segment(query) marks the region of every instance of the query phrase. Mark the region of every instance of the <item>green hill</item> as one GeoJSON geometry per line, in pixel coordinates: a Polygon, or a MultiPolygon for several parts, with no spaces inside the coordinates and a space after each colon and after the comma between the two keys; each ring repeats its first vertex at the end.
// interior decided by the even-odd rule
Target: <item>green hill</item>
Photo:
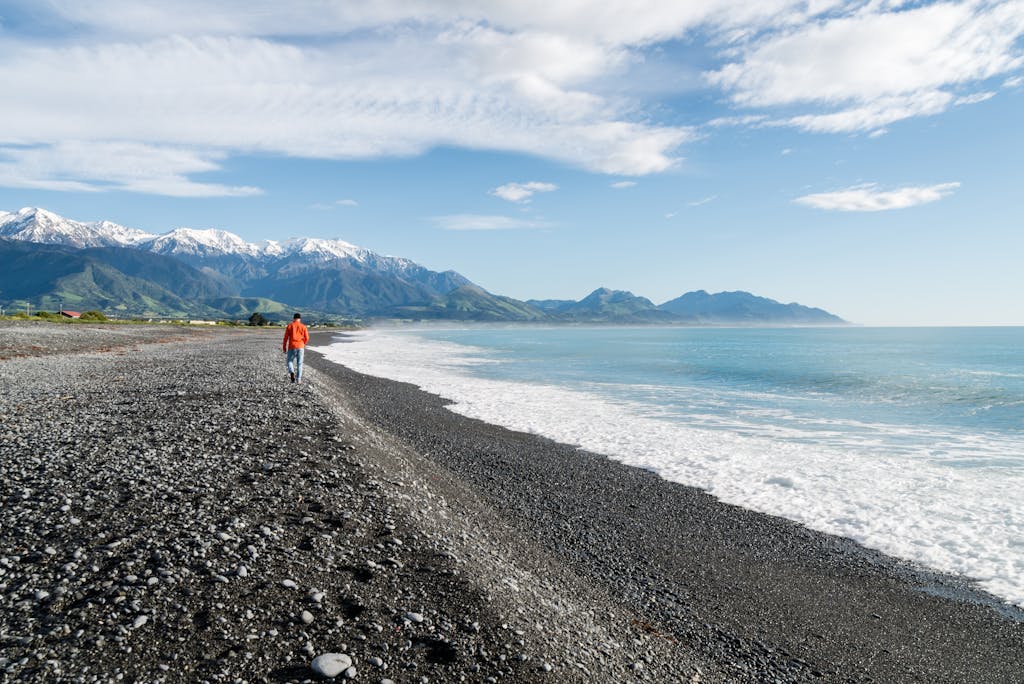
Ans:
{"type": "Polygon", "coordinates": [[[475,285],[464,285],[442,297],[434,297],[424,304],[395,307],[388,310],[382,315],[393,317],[428,319],[449,319],[483,321],[547,321],[547,315],[538,308],[524,302],[510,298],[492,294],[475,285]]]}

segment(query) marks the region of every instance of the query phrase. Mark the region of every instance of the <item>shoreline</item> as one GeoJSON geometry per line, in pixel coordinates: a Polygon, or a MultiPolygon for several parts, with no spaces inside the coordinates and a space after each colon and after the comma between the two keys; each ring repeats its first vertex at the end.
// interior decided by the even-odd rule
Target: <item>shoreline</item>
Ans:
{"type": "Polygon", "coordinates": [[[969,579],[931,570],[781,518],[722,503],[704,491],[667,481],[653,473],[535,435],[515,432],[447,411],[446,400],[403,383],[361,375],[320,357],[311,365],[349,387],[357,410],[384,432],[395,435],[489,499],[489,504],[587,579],[624,601],[648,598],[636,577],[647,574],[647,584],[656,587],[655,609],[643,611],[666,632],[692,636],[695,626],[750,644],[766,644],[768,651],[793,653],[802,661],[816,664],[827,681],[833,677],[887,681],[1024,681],[1018,665],[1024,662],[1024,611],[974,586],[969,579]],[[579,521],[566,529],[567,540],[550,536],[567,519],[579,521]],[[627,547],[644,546],[642,553],[627,547]]]}
{"type": "MultiPolygon", "coordinates": [[[[656,421],[630,420],[635,416],[608,412],[601,395],[582,394],[593,403],[568,412],[558,410],[558,405],[576,406],[577,399],[573,389],[552,390],[542,381],[534,379],[525,383],[469,374],[448,376],[431,365],[438,352],[433,350],[423,362],[432,372],[416,374],[422,349],[398,347],[402,359],[416,359],[406,367],[377,363],[374,343],[351,355],[328,351],[330,345],[321,347],[325,357],[360,373],[417,386],[424,394],[451,406],[451,411],[514,432],[541,436],[563,445],[651,472],[669,481],[707,492],[720,501],[747,510],[787,520],[832,537],[844,539],[916,569],[921,577],[937,578],[918,582],[937,594],[986,605],[1015,620],[1024,620],[1024,599],[1019,599],[1020,589],[1011,581],[1016,574],[1003,568],[1000,585],[985,572],[995,567],[966,567],[958,562],[930,563],[925,554],[914,554],[915,546],[927,547],[915,538],[862,535],[857,526],[821,524],[831,516],[847,515],[825,505],[795,507],[745,496],[743,487],[719,486],[722,482],[696,468],[676,468],[663,454],[673,452],[675,444],[691,460],[694,455],[687,450],[686,441],[702,442],[704,435],[673,434],[656,421]],[[599,426],[596,438],[590,434],[591,423],[583,425],[576,420],[580,414],[599,426]],[[551,405],[555,411],[538,411],[534,407],[551,405]],[[653,452],[661,458],[636,457],[653,452]],[[549,412],[563,420],[547,418],[549,412]]],[[[860,472],[835,470],[829,481],[841,484],[815,492],[814,501],[846,501],[847,494],[862,493],[849,501],[866,507],[877,495],[860,472]]],[[[769,481],[789,477],[788,461],[773,461],[772,439],[763,439],[759,450],[738,450],[758,461],[745,471],[759,473],[769,481]],[[770,464],[767,470],[756,470],[761,463],[770,464]]],[[[859,520],[861,528],[901,520],[900,512],[889,505],[890,514],[859,520]]],[[[718,443],[707,461],[728,460],[725,454],[735,454],[734,443],[718,443]]],[[[331,344],[359,341],[349,331],[329,337],[331,344]]],[[[731,472],[733,479],[742,475],[731,471],[727,467],[713,466],[714,475],[731,472]]],[[[905,528],[921,517],[909,508],[909,518],[902,521],[905,528]]],[[[917,480],[943,482],[943,472],[931,480],[923,473],[917,480]]],[[[1016,490],[1006,485],[1001,493],[1011,497],[1016,490]]],[[[969,538],[950,534],[948,538],[961,542],[969,538]]],[[[802,462],[790,463],[800,473],[802,462]]],[[[921,534],[936,529],[924,527],[917,531],[921,534]]],[[[942,546],[942,535],[932,546],[942,546]]]]}
{"type": "Polygon", "coordinates": [[[0,504],[0,679],[31,682],[145,681],[305,682],[318,680],[311,663],[318,654],[337,653],[350,667],[337,681],[454,682],[730,681],[713,662],[682,653],[670,641],[631,622],[631,613],[547,558],[536,546],[518,536],[474,495],[351,412],[346,391],[312,368],[303,385],[288,384],[278,332],[226,331],[170,342],[150,341],[141,329],[124,328],[134,344],[111,353],[88,338],[50,336],[47,355],[0,361],[0,504]]]}
{"type": "MultiPolygon", "coordinates": [[[[779,519],[719,503],[707,494],[568,446],[465,418],[445,409],[443,400],[401,383],[360,375],[309,352],[303,385],[288,384],[278,331],[218,331],[166,342],[125,327],[116,351],[101,352],[92,333],[47,338],[47,355],[0,360],[0,504],[0,677],[15,681],[316,682],[310,664],[318,653],[344,653],[356,682],[460,682],[1024,682],[1024,625],[985,607],[925,594],[911,579],[925,576],[888,557],[779,519]]],[[[956,589],[956,583],[937,576],[939,588],[956,589]]]]}

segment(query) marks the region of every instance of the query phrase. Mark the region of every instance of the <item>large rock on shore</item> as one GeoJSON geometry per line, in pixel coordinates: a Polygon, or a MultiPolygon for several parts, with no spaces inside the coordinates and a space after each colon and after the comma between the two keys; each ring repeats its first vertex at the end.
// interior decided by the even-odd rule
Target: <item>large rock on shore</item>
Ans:
{"type": "Polygon", "coordinates": [[[338,653],[325,653],[314,658],[311,664],[311,669],[318,675],[329,678],[333,678],[345,672],[348,668],[352,666],[352,661],[350,657],[344,654],[338,653]]]}

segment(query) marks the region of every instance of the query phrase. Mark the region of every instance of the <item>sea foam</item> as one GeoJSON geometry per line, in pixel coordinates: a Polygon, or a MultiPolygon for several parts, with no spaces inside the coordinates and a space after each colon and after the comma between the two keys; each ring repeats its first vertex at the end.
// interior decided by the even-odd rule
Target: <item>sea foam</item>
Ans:
{"type": "MultiPolygon", "coordinates": [[[[648,404],[560,386],[474,377],[471,367],[492,362],[483,349],[421,338],[407,332],[366,331],[322,349],[327,359],[366,374],[407,382],[455,402],[448,408],[458,413],[511,429],[540,435],[610,457],[629,465],[651,470],[668,480],[704,489],[722,501],[797,521],[814,529],[852,539],[868,547],[936,569],[972,578],[984,589],[1012,603],[1024,606],[1024,507],[1021,503],[1024,475],[1021,469],[992,467],[950,468],[935,459],[889,454],[885,448],[844,448],[842,436],[849,426],[835,425],[835,434],[812,443],[781,438],[788,428],[780,427],[776,436],[762,425],[754,434],[744,426],[704,428],[658,415],[648,404]]],[[[990,448],[979,438],[978,450],[990,448]]]]}

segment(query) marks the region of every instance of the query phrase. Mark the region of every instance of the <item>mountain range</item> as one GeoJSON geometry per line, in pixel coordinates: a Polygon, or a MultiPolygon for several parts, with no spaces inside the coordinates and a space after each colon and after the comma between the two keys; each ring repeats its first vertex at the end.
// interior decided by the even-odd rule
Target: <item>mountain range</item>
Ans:
{"type": "Polygon", "coordinates": [[[692,292],[660,305],[628,292],[600,288],[580,300],[518,300],[493,294],[454,271],[437,272],[402,257],[385,256],[340,240],[308,238],[250,243],[230,232],[214,229],[180,228],[158,235],[105,221],[80,223],[40,208],[26,208],[14,213],[0,211],[0,304],[17,307],[29,303],[38,308],[100,309],[115,315],[241,319],[256,311],[271,319],[286,317],[294,307],[317,317],[336,317],[590,323],[789,324],[841,324],[845,321],[825,311],[796,304],[785,304],[744,292],[692,292]]]}

